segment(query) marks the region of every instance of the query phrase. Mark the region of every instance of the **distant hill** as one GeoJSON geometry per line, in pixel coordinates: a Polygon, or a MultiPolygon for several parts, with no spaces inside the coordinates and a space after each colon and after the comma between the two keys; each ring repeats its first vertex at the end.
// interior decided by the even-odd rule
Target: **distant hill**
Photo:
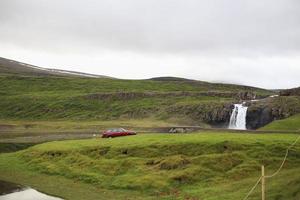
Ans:
{"type": "Polygon", "coordinates": [[[259,128],[275,120],[284,119],[293,115],[300,113],[300,88],[280,91],[280,96],[275,98],[265,98],[279,93],[279,91],[269,90],[248,86],[219,83],[213,83],[176,77],[157,77],[145,80],[126,80],[91,74],[69,71],[43,68],[12,60],[0,58],[0,120],[42,120],[46,121],[65,120],[88,120],[105,121],[114,120],[139,120],[173,122],[177,124],[199,125],[219,127],[227,127],[232,111],[232,104],[257,98],[262,100],[250,102],[247,114],[247,127],[251,129],[259,128]]]}
{"type": "MultiPolygon", "coordinates": [[[[154,77],[147,80],[162,82],[164,82],[175,83],[173,82],[180,83],[186,83],[191,85],[200,86],[206,88],[206,90],[211,90],[209,91],[215,90],[218,88],[217,90],[226,91],[233,91],[231,90],[238,91],[236,90],[243,91],[251,91],[260,93],[262,91],[267,91],[266,89],[250,86],[241,85],[226,83],[215,83],[190,79],[178,77],[165,76],[167,77],[154,77]]],[[[267,90],[271,93],[274,92],[274,93],[278,93],[275,91],[267,90]]]]}
{"type": "MultiPolygon", "coordinates": [[[[218,83],[212,83],[175,77],[159,77],[146,80],[126,80],[110,78],[103,76],[68,71],[43,68],[3,58],[0,58],[0,120],[75,120],[128,120],[132,119],[145,120],[161,120],[175,122],[179,124],[200,125],[205,124],[227,127],[232,109],[232,104],[249,99],[255,98],[264,98],[276,94],[272,91],[248,86],[218,83]],[[92,78],[81,78],[83,77],[94,77],[92,78]]],[[[298,102],[297,98],[295,101],[289,101],[291,105],[298,102]]],[[[284,113],[293,113],[288,110],[284,113]]]]}
{"type": "Polygon", "coordinates": [[[195,80],[183,78],[177,77],[152,77],[154,78],[150,78],[149,80],[160,81],[195,81],[195,80]]]}
{"type": "Polygon", "coordinates": [[[44,68],[32,65],[25,63],[12,60],[0,57],[0,74],[10,75],[31,76],[62,76],[67,77],[65,76],[77,77],[81,77],[102,78],[109,78],[111,77],[106,76],[91,74],[79,72],[63,70],[56,69],[44,68]]]}

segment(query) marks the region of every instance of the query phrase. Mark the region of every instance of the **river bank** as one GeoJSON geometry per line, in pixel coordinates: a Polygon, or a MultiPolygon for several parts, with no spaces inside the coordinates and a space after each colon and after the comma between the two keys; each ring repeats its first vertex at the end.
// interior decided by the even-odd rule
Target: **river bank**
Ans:
{"type": "Polygon", "coordinates": [[[34,199],[45,200],[62,200],[61,198],[55,197],[50,196],[42,193],[34,189],[17,184],[5,181],[0,180],[0,200],[30,200],[34,199]]]}

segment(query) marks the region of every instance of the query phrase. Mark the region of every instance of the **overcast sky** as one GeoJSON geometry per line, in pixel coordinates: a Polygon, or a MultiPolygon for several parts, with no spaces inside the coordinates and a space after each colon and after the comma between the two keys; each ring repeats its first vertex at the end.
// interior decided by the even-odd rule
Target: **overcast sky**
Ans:
{"type": "Polygon", "coordinates": [[[287,88],[300,86],[300,0],[242,0],[238,1],[228,0],[25,0],[0,0],[0,56],[44,67],[72,70],[111,76],[119,78],[138,79],[162,76],[175,76],[207,81],[236,83],[268,88],[287,88]]]}

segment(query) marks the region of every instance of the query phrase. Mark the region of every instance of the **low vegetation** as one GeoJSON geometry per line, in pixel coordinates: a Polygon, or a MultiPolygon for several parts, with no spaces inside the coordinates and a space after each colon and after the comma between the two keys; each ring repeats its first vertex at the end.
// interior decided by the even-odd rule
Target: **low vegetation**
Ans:
{"type": "MultiPolygon", "coordinates": [[[[288,145],[294,141],[297,135],[285,134],[255,134],[213,133],[209,132],[200,134],[148,134],[110,139],[94,139],[52,142],[34,146],[18,152],[0,155],[0,179],[17,182],[35,187],[45,192],[71,199],[82,199],[85,192],[84,199],[95,199],[95,191],[98,195],[97,199],[111,198],[116,199],[199,199],[216,200],[220,199],[229,200],[242,199],[254,184],[260,174],[260,166],[265,164],[267,174],[274,172],[279,166],[288,145]],[[65,190],[53,186],[57,183],[69,188],[65,190]],[[40,180],[53,180],[46,183],[40,184],[40,180]],[[77,189],[82,186],[81,191],[77,189]],[[34,177],[29,175],[34,173],[34,177]],[[72,184],[71,189],[68,184],[72,184]]],[[[300,199],[299,186],[300,146],[296,145],[291,151],[283,171],[276,177],[267,181],[267,193],[268,199],[300,199]]],[[[260,192],[258,188],[250,199],[258,199],[260,192]]]]}
{"type": "Polygon", "coordinates": [[[205,82],[174,78],[146,80],[125,80],[102,78],[60,77],[50,76],[43,77],[31,76],[8,76],[0,73],[0,119],[4,125],[10,121],[17,121],[14,123],[19,123],[23,121],[54,121],[64,121],[68,122],[73,121],[84,123],[84,121],[117,121],[121,120],[162,121],[167,123],[191,125],[203,125],[217,121],[224,122],[225,114],[228,119],[228,114],[231,110],[228,106],[234,101],[238,93],[245,90],[254,92],[262,96],[266,96],[272,93],[266,90],[250,87],[226,84],[214,84],[205,82]],[[222,112],[226,106],[226,112],[222,112]]]}
{"type": "Polygon", "coordinates": [[[29,147],[35,145],[35,143],[0,143],[0,153],[4,153],[13,152],[28,148],[29,147]]]}
{"type": "MultiPolygon", "coordinates": [[[[257,88],[227,84],[219,84],[169,77],[164,77],[147,80],[124,80],[108,78],[83,78],[79,76],[57,76],[57,73],[50,73],[30,68],[25,69],[17,63],[6,60],[0,64],[0,143],[0,180],[11,181],[35,188],[43,192],[73,200],[116,199],[130,199],[233,200],[242,199],[260,176],[260,166],[265,164],[267,174],[274,172],[279,166],[287,148],[298,136],[291,134],[259,134],[208,132],[189,134],[139,134],[135,136],[107,139],[98,138],[81,140],[59,141],[41,144],[29,137],[29,144],[20,139],[18,143],[9,142],[17,136],[54,136],[64,133],[97,133],[101,130],[111,127],[133,128],[139,131],[168,126],[187,125],[196,125],[204,127],[227,125],[232,109],[231,105],[243,99],[252,99],[255,94],[259,98],[270,96],[276,92],[257,88]]],[[[300,112],[299,99],[294,90],[280,97],[269,98],[249,104],[248,115],[253,128],[258,128],[276,119],[285,118],[300,112]]],[[[267,199],[274,200],[300,199],[300,166],[300,148],[298,144],[290,153],[287,162],[279,175],[267,181],[267,199]]],[[[261,130],[300,130],[300,116],[296,115],[284,120],[275,121],[261,130]]],[[[250,199],[259,199],[260,190],[256,189],[250,199]]],[[[43,141],[54,140],[50,137],[43,141]]]]}
{"type": "Polygon", "coordinates": [[[291,117],[285,119],[273,121],[273,122],[262,128],[260,129],[263,130],[275,130],[292,131],[300,131],[300,114],[298,114],[291,117]]]}

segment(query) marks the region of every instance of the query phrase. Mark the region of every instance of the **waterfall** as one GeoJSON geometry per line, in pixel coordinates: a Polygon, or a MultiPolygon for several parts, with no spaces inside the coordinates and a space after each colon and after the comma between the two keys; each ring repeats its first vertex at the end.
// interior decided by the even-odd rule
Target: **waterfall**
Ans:
{"type": "Polygon", "coordinates": [[[234,108],[230,118],[229,129],[235,129],[246,130],[246,119],[247,111],[248,107],[247,107],[242,104],[234,104],[234,108]]]}

